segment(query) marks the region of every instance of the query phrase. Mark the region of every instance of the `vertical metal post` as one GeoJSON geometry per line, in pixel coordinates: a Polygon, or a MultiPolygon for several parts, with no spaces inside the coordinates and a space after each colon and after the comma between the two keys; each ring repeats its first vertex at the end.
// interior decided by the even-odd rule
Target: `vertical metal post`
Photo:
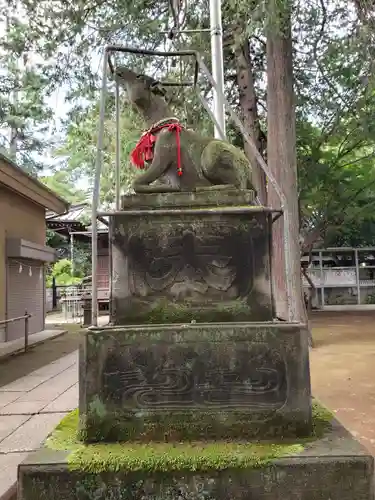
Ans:
{"type": "Polygon", "coordinates": [[[92,228],[92,309],[92,325],[97,327],[98,313],[98,292],[97,288],[98,284],[97,275],[98,240],[97,235],[97,216],[100,194],[100,180],[102,167],[103,153],[104,125],[105,110],[106,96],[107,76],[108,52],[105,49],[103,57],[102,82],[99,119],[97,148],[96,165],[92,204],[92,216],[91,220],[92,228]]]}
{"type": "Polygon", "coordinates": [[[74,260],[74,244],[73,233],[70,233],[70,250],[71,268],[71,274],[73,278],[74,276],[75,271],[74,260]]]}
{"type": "Polygon", "coordinates": [[[225,104],[222,96],[224,93],[224,81],[223,58],[223,39],[222,30],[221,7],[221,0],[210,0],[210,18],[211,40],[212,72],[217,88],[213,88],[214,104],[214,114],[221,129],[215,126],[215,138],[222,138],[222,131],[225,137],[226,134],[225,129],[225,104]]]}
{"type": "Polygon", "coordinates": [[[290,248],[290,242],[291,222],[288,205],[285,204],[283,213],[284,223],[284,260],[285,270],[286,286],[287,308],[288,321],[293,321],[300,320],[300,318],[297,318],[296,309],[296,305],[293,300],[293,295],[292,270],[292,266],[290,248]]]}
{"type": "Polygon", "coordinates": [[[29,328],[29,317],[27,309],[25,312],[25,322],[24,341],[24,352],[26,352],[28,348],[28,344],[29,328]]]}
{"type": "Polygon", "coordinates": [[[356,275],[357,294],[357,304],[359,305],[361,304],[360,289],[359,270],[359,264],[358,253],[358,249],[355,249],[354,251],[355,255],[355,259],[356,275]]]}
{"type": "Polygon", "coordinates": [[[52,277],[52,308],[55,309],[56,309],[57,305],[57,292],[56,281],[55,277],[52,277]]]}
{"type": "Polygon", "coordinates": [[[115,164],[116,180],[115,191],[116,189],[116,211],[120,210],[120,163],[121,159],[120,154],[120,111],[119,85],[116,79],[115,101],[116,115],[116,144],[115,148],[116,152],[115,164]]]}
{"type": "Polygon", "coordinates": [[[324,296],[325,292],[324,283],[323,268],[322,251],[319,251],[319,257],[320,269],[320,273],[321,297],[321,301],[322,309],[324,309],[325,303],[325,298],[324,296]]]}

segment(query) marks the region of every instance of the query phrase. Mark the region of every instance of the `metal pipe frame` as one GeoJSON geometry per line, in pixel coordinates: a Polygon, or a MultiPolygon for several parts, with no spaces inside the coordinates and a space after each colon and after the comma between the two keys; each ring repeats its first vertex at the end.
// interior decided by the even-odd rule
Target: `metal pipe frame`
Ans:
{"type": "Polygon", "coordinates": [[[194,50],[178,51],[160,51],[141,49],[116,45],[110,45],[105,48],[105,55],[107,55],[108,63],[110,70],[113,76],[115,71],[115,67],[110,56],[114,52],[128,53],[131,54],[148,55],[160,57],[182,57],[189,56],[194,58],[195,62],[194,78],[193,83],[181,82],[159,82],[165,86],[196,86],[198,80],[199,68],[198,60],[199,56],[198,52],[194,50]]]}
{"type": "Polygon", "coordinates": [[[224,92],[224,81],[223,58],[223,37],[221,7],[221,0],[210,0],[210,17],[211,39],[211,59],[212,75],[216,83],[213,94],[213,107],[215,115],[220,127],[215,126],[215,138],[222,138],[222,134],[226,138],[225,108],[225,104],[223,100],[224,92]]]}
{"type": "Polygon", "coordinates": [[[92,202],[92,216],[91,220],[92,226],[92,289],[92,314],[91,321],[93,326],[97,326],[98,314],[98,302],[97,283],[98,285],[97,272],[98,242],[97,214],[100,196],[100,181],[102,168],[103,156],[104,128],[105,107],[106,101],[108,52],[105,48],[103,60],[102,80],[99,118],[96,163],[94,184],[92,202]]]}
{"type": "MultiPolygon", "coordinates": [[[[163,83],[163,85],[170,86],[196,86],[197,84],[199,70],[198,61],[198,53],[192,50],[163,52],[157,51],[139,49],[115,45],[110,45],[104,48],[100,106],[95,176],[92,203],[92,283],[92,325],[97,327],[98,313],[97,278],[98,235],[97,222],[100,194],[100,182],[103,158],[104,127],[105,109],[107,90],[107,64],[114,75],[115,67],[111,59],[111,54],[116,52],[165,57],[178,57],[189,56],[194,58],[195,64],[194,79],[192,83],[182,82],[178,83],[168,82],[163,83]]],[[[116,196],[116,210],[120,209],[120,119],[119,86],[116,81],[116,171],[115,175],[116,183],[115,188],[116,196]]]]}
{"type": "MultiPolygon", "coordinates": [[[[210,33],[212,29],[208,28],[204,28],[202,29],[192,29],[180,30],[176,31],[176,35],[184,34],[189,33],[206,33],[204,32],[210,33]]],[[[158,33],[162,34],[166,34],[169,35],[171,31],[172,30],[165,31],[167,30],[163,30],[158,33]]]]}
{"type": "Polygon", "coordinates": [[[115,104],[116,126],[116,130],[115,159],[115,166],[116,180],[115,184],[116,196],[115,201],[116,199],[116,210],[120,210],[120,164],[121,160],[120,155],[120,131],[121,133],[120,126],[120,105],[119,88],[119,84],[116,79],[115,94],[115,104]]]}
{"type": "Polygon", "coordinates": [[[356,249],[354,250],[355,260],[356,276],[357,292],[357,304],[360,305],[361,303],[361,294],[360,283],[359,270],[359,266],[358,249],[356,249]]]}
{"type": "MultiPolygon", "coordinates": [[[[237,126],[251,149],[256,159],[278,195],[284,217],[284,249],[288,312],[288,321],[296,321],[296,312],[293,306],[292,296],[291,265],[289,250],[289,233],[291,225],[289,214],[285,209],[287,205],[285,196],[275,178],[272,174],[250,135],[246,131],[244,124],[232,109],[227,99],[208,69],[199,53],[193,50],[164,52],[139,49],[115,45],[108,45],[104,50],[100,106],[95,176],[92,203],[92,326],[97,326],[98,315],[97,286],[97,258],[98,250],[97,245],[98,241],[97,216],[112,215],[117,212],[104,212],[98,213],[100,194],[100,181],[102,168],[105,110],[107,87],[107,63],[113,76],[115,67],[111,59],[111,53],[117,52],[165,57],[177,57],[190,56],[195,59],[194,81],[192,85],[195,87],[201,102],[220,133],[221,138],[225,138],[225,132],[211,110],[206,100],[201,94],[197,85],[199,70],[201,69],[214,89],[219,100],[227,108],[232,120],[237,126]]],[[[119,207],[119,181],[120,159],[117,149],[120,145],[119,140],[120,135],[119,126],[119,106],[118,85],[116,87],[116,211],[119,207]]],[[[178,83],[160,82],[164,85],[173,86],[182,86],[178,83]]],[[[281,210],[274,210],[275,213],[281,210]]]]}

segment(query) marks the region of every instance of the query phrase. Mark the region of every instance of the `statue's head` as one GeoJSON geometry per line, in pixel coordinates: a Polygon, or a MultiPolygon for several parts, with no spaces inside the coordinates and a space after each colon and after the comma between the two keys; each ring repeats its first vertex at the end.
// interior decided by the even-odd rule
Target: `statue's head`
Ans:
{"type": "Polygon", "coordinates": [[[161,99],[164,99],[166,92],[161,83],[149,76],[137,73],[125,67],[119,67],[116,69],[115,76],[116,80],[122,85],[126,92],[128,98],[131,103],[137,107],[142,108],[149,105],[152,96],[157,96],[161,99]]]}

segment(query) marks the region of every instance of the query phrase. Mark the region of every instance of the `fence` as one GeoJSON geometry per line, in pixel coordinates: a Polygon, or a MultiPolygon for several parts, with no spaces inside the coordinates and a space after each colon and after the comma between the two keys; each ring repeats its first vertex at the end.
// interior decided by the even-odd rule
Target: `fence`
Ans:
{"type": "MultiPolygon", "coordinates": [[[[307,268],[307,257],[302,258],[302,265],[305,265],[307,274],[315,287],[315,296],[313,299],[315,307],[324,308],[325,306],[342,305],[355,305],[359,306],[375,304],[375,248],[337,248],[333,249],[324,249],[313,252],[312,258],[310,263],[307,268]]],[[[307,280],[303,277],[303,284],[305,289],[311,288],[307,280]]]]}
{"type": "Polygon", "coordinates": [[[0,321],[0,326],[7,325],[7,324],[19,321],[24,320],[25,324],[24,329],[24,352],[26,352],[28,348],[29,328],[29,319],[33,316],[26,311],[25,310],[25,315],[18,317],[0,321]]]}
{"type": "MultiPolygon", "coordinates": [[[[81,302],[82,296],[87,294],[91,294],[91,288],[90,284],[83,286],[56,286],[55,289],[55,300],[54,300],[52,288],[46,288],[45,303],[45,307],[46,313],[51,312],[55,310],[60,311],[63,313],[65,320],[70,319],[79,322],[83,314],[81,302]]],[[[98,288],[98,302],[101,304],[109,304],[109,284],[105,283],[106,286],[98,288]]]]}
{"type": "MultiPolygon", "coordinates": [[[[60,318],[65,322],[82,323],[83,319],[83,297],[86,295],[91,295],[91,286],[62,286],[56,287],[56,295],[57,307],[53,307],[53,288],[46,289],[46,311],[49,312],[56,310],[61,311],[63,318],[60,318]]],[[[100,289],[98,292],[98,299],[103,301],[103,303],[108,302],[109,293],[109,289],[100,289]]]]}
{"type": "MultiPolygon", "coordinates": [[[[311,257],[305,255],[302,259],[302,264],[306,269],[306,273],[314,285],[315,291],[313,298],[313,306],[320,308],[336,305],[375,305],[375,248],[330,248],[313,251],[311,257]]],[[[56,286],[56,298],[58,309],[62,308],[65,316],[77,321],[81,319],[83,314],[80,299],[84,293],[92,293],[89,281],[85,287],[68,286],[56,286]]],[[[109,285],[108,280],[99,283],[97,295],[98,303],[107,304],[109,300],[109,285]]],[[[53,294],[52,289],[46,289],[46,312],[53,310],[53,294]]],[[[303,277],[303,285],[305,290],[311,288],[307,280],[303,277]]]]}

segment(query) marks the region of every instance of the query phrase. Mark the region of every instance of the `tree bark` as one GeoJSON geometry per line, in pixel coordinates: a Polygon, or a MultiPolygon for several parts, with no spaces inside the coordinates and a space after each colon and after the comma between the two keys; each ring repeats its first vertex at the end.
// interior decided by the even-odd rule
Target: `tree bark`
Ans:
{"type": "MultiPolygon", "coordinates": [[[[285,196],[284,217],[278,219],[273,227],[273,254],[272,258],[275,298],[277,315],[283,319],[290,319],[296,321],[307,322],[307,316],[302,287],[299,239],[299,220],[297,178],[295,108],[293,84],[293,70],[291,25],[290,12],[276,0],[268,0],[269,18],[267,33],[267,151],[268,165],[285,196]],[[285,214],[289,219],[287,238],[287,246],[289,269],[286,269],[285,260],[284,238],[285,214]]],[[[279,198],[273,187],[268,185],[268,204],[273,208],[280,208],[279,198]]]]}
{"type": "MultiPolygon", "coordinates": [[[[247,132],[253,139],[257,148],[261,153],[261,133],[257,105],[257,99],[255,90],[254,79],[249,41],[247,36],[243,43],[235,50],[237,82],[239,89],[239,100],[242,118],[245,127],[247,132]]],[[[257,192],[259,200],[263,205],[267,205],[266,177],[253,154],[247,142],[244,140],[244,147],[245,153],[250,161],[252,168],[252,180],[257,192]]]]}

